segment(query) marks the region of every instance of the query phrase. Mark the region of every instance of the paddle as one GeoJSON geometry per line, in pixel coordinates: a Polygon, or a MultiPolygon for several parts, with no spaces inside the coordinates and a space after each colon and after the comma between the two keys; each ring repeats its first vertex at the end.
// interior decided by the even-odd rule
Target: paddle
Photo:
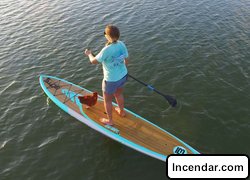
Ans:
{"type": "Polygon", "coordinates": [[[129,74],[127,75],[136,81],[147,87],[151,90],[157,93],[165,98],[172,107],[175,107],[177,104],[177,102],[175,98],[169,95],[166,95],[156,89],[152,86],[145,83],[137,79],[129,74]]]}

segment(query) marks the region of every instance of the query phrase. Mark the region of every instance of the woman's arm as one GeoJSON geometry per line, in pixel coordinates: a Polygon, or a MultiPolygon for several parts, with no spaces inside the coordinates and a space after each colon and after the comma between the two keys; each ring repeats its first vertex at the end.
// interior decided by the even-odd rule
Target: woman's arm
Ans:
{"type": "Polygon", "coordinates": [[[88,56],[91,63],[94,64],[98,64],[98,62],[94,55],[93,55],[91,50],[86,49],[85,51],[85,55],[87,55],[88,56]]]}

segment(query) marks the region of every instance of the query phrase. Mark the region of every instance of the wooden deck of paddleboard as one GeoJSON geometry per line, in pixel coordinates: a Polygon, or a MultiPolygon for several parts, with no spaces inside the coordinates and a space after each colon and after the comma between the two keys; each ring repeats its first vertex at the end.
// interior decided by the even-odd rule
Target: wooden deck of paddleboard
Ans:
{"type": "MultiPolygon", "coordinates": [[[[113,105],[113,120],[116,128],[119,129],[119,135],[133,142],[149,149],[156,152],[167,156],[174,153],[173,152],[174,147],[179,146],[186,148],[188,154],[192,154],[188,147],[181,143],[170,135],[162,130],[134,115],[126,111],[126,117],[120,117],[115,111],[113,105]]],[[[57,90],[53,88],[49,87],[48,83],[45,83],[46,86],[52,94],[56,96],[59,100],[78,113],[81,114],[79,107],[68,98],[61,92],[61,89],[68,89],[81,95],[85,95],[89,93],[75,86],[73,86],[62,81],[51,79],[50,82],[56,84],[61,88],[57,90]]],[[[89,109],[83,108],[84,113],[91,119],[103,126],[105,126],[99,122],[99,119],[106,116],[104,108],[103,101],[100,99],[97,104],[89,109]]]]}

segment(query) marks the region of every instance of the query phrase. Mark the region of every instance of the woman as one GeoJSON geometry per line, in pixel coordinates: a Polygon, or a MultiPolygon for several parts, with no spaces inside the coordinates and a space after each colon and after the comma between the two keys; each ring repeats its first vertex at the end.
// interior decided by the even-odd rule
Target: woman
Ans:
{"type": "Polygon", "coordinates": [[[107,40],[105,47],[101,50],[97,56],[94,56],[90,50],[86,49],[84,53],[88,56],[91,63],[94,64],[102,63],[104,77],[102,83],[102,88],[104,100],[104,106],[107,113],[107,118],[101,118],[100,121],[107,125],[113,125],[112,112],[112,100],[113,96],[114,96],[118,105],[115,110],[121,117],[125,117],[124,105],[123,86],[127,80],[127,76],[128,72],[126,67],[128,63],[128,53],[127,49],[125,45],[122,41],[119,41],[120,33],[117,27],[112,25],[108,25],[105,29],[104,34],[107,40]]]}

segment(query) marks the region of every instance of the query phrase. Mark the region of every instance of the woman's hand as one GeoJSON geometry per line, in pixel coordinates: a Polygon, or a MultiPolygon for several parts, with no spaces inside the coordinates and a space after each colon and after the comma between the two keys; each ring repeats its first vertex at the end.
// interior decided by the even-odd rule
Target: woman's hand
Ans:
{"type": "Polygon", "coordinates": [[[92,53],[92,51],[88,49],[86,49],[84,53],[85,53],[85,55],[89,57],[90,62],[93,64],[98,64],[98,62],[95,57],[92,53]]]}
{"type": "Polygon", "coordinates": [[[92,54],[92,51],[88,49],[85,50],[85,55],[90,56],[88,55],[92,54]]]}

